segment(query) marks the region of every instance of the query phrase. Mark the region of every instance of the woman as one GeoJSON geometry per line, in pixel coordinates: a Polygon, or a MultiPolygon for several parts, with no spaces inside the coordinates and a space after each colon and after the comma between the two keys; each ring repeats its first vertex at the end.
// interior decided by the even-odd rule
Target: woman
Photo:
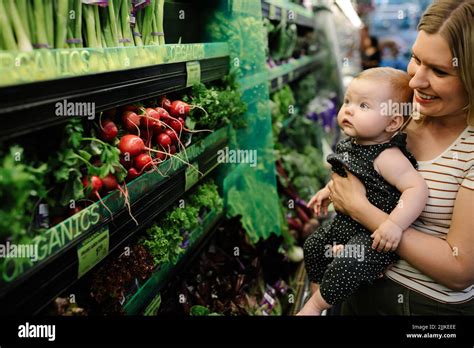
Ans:
{"type": "MultiPolygon", "coordinates": [[[[431,5],[423,16],[418,27],[419,33],[413,47],[413,55],[407,70],[412,77],[410,85],[414,90],[414,104],[419,107],[420,120],[410,122],[405,130],[408,136],[408,148],[419,162],[419,171],[423,176],[430,190],[430,196],[424,211],[413,225],[404,232],[397,251],[401,259],[386,272],[384,277],[362,288],[342,305],[343,315],[443,315],[474,314],[474,220],[473,216],[474,196],[474,75],[472,68],[474,57],[474,3],[470,0],[440,0],[431,5]]],[[[356,177],[349,173],[346,179],[335,174],[329,186],[334,207],[337,211],[347,214],[373,232],[386,218],[386,214],[369,203],[365,196],[365,188],[356,177]]]]}

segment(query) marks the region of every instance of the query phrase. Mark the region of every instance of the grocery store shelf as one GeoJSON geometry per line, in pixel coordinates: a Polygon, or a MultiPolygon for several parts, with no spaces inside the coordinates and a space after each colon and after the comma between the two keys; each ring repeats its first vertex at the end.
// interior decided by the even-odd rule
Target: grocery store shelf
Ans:
{"type": "Polygon", "coordinates": [[[304,75],[308,73],[317,69],[320,65],[320,60],[318,54],[313,56],[305,56],[294,60],[288,63],[269,69],[270,92],[274,92],[289,83],[298,79],[304,75]]]}
{"type": "MultiPolygon", "coordinates": [[[[65,238],[66,234],[75,236],[65,245],[8,283],[0,284],[0,306],[3,314],[26,314],[37,313],[53,299],[72,285],[81,276],[91,269],[82,270],[84,265],[79,256],[86,246],[92,245],[91,238],[99,234],[109,240],[105,244],[105,254],[96,261],[99,262],[113,251],[126,245],[131,237],[148,225],[162,212],[170,206],[205,175],[211,172],[218,164],[218,151],[228,145],[228,127],[211,134],[198,143],[188,148],[188,156],[191,163],[196,166],[203,175],[192,175],[189,167],[183,165],[178,161],[167,161],[159,168],[165,171],[167,162],[169,166],[168,176],[165,177],[155,172],[145,174],[128,185],[132,203],[131,210],[139,225],[137,226],[122,203],[120,210],[114,211],[113,219],[104,218],[105,211],[98,202],[87,209],[95,207],[96,211],[88,216],[89,221],[93,216],[101,216],[95,224],[89,222],[87,230],[75,231],[73,225],[77,227],[88,215],[79,213],[46,232],[51,232],[39,248],[41,251],[51,249],[53,244],[47,241],[65,238]],[[82,221],[74,223],[74,219],[82,221]]],[[[115,194],[111,194],[104,200],[105,204],[111,203],[111,209],[121,204],[111,201],[115,194]]]]}
{"type": "MultiPolygon", "coordinates": [[[[2,125],[0,132],[0,141],[12,138],[66,122],[69,116],[57,116],[57,103],[78,106],[93,107],[95,112],[99,112],[112,108],[186,88],[188,82],[187,65],[189,61],[198,61],[200,65],[201,76],[199,81],[206,82],[216,80],[226,75],[229,70],[229,62],[228,49],[222,49],[209,56],[202,54],[203,59],[193,59],[199,55],[188,54],[183,49],[181,56],[192,58],[188,61],[169,60],[175,62],[123,70],[106,72],[82,76],[78,76],[10,86],[0,88],[0,118],[2,125]]],[[[177,47],[187,47],[187,45],[173,45],[177,47]]],[[[179,55],[177,50],[174,55],[179,55]]]]}
{"type": "Polygon", "coordinates": [[[124,310],[127,315],[139,315],[147,312],[148,307],[153,305],[153,301],[162,289],[173,276],[177,274],[182,270],[197,256],[204,245],[206,245],[206,241],[210,238],[224,215],[222,211],[210,211],[204,218],[201,225],[191,233],[190,238],[189,245],[184,254],[182,254],[176,264],[172,264],[168,263],[161,266],[130,299],[124,306],[124,310]]]}
{"type": "Polygon", "coordinates": [[[290,1],[274,0],[262,0],[262,12],[263,16],[272,20],[281,20],[282,16],[287,18],[288,22],[293,22],[301,26],[313,29],[315,25],[315,18],[314,14],[310,11],[299,5],[288,2],[290,1]]]}

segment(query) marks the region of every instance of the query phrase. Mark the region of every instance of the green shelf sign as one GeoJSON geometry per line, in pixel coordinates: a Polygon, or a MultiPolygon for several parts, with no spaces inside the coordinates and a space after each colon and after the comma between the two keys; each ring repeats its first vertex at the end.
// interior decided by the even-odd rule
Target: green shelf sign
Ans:
{"type": "Polygon", "coordinates": [[[106,257],[109,251],[109,230],[107,226],[101,230],[95,233],[91,236],[86,239],[78,245],[77,251],[78,255],[78,278],[80,278],[89,271],[102,260],[106,257]]]}

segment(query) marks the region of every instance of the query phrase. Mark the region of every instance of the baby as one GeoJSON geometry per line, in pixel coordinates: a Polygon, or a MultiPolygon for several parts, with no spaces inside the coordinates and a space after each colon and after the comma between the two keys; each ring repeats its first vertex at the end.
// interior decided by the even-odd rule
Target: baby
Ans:
{"type": "MultiPolygon", "coordinates": [[[[346,169],[359,178],[365,186],[368,200],[373,204],[390,215],[372,234],[349,216],[339,213],[330,224],[321,227],[306,240],[304,247],[305,265],[310,281],[320,285],[313,287],[314,293],[298,315],[320,315],[323,310],[342,302],[353,294],[363,282],[371,282],[379,277],[388,266],[397,260],[396,249],[403,233],[420,214],[425,206],[428,196],[428,189],[423,178],[416,170],[417,164],[415,158],[406,150],[406,135],[398,131],[404,123],[404,109],[412,100],[412,91],[409,87],[409,74],[392,68],[373,68],[363,72],[350,83],[345,96],[344,103],[338,114],[338,124],[348,137],[337,144],[335,154],[329,155],[327,159],[335,173],[346,177],[346,169]],[[337,244],[341,244],[345,247],[336,252],[332,247],[337,244]]],[[[326,185],[311,200],[308,206],[313,206],[317,215],[326,214],[330,202],[329,191],[326,185]]]]}

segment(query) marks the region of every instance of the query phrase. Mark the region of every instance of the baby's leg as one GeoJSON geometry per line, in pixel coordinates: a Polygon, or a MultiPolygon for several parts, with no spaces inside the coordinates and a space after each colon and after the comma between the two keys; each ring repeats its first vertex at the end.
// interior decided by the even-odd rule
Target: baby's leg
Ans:
{"type": "Polygon", "coordinates": [[[334,259],[329,266],[320,285],[320,291],[323,298],[327,303],[332,304],[340,303],[350,297],[359,287],[362,282],[371,282],[379,277],[389,265],[395,262],[398,258],[396,254],[392,252],[388,253],[380,253],[371,248],[372,240],[368,232],[361,232],[354,235],[344,247],[343,251],[337,256],[334,259]]]}
{"type": "Polygon", "coordinates": [[[306,271],[308,275],[309,280],[314,283],[320,283],[327,268],[333,259],[331,255],[327,252],[330,247],[332,251],[333,241],[337,243],[337,242],[332,235],[330,225],[322,226],[307,238],[304,244],[304,259],[306,271]]]}

